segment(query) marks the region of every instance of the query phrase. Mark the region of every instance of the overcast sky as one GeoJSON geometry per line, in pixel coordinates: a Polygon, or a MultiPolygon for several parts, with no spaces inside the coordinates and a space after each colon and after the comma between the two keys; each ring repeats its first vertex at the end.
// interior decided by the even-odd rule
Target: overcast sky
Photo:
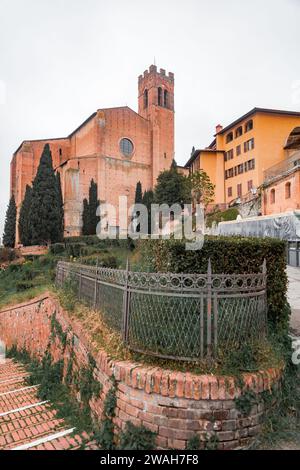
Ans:
{"type": "Polygon", "coordinates": [[[66,136],[98,108],[127,105],[137,111],[137,78],[155,59],[157,66],[175,73],[176,137],[176,161],[182,165],[186,162],[193,146],[197,148],[207,146],[212,139],[216,123],[226,125],[255,106],[300,110],[300,0],[147,0],[0,0],[0,154],[1,158],[0,211],[0,230],[1,234],[9,195],[9,165],[12,154],[23,140],[66,136]]]}

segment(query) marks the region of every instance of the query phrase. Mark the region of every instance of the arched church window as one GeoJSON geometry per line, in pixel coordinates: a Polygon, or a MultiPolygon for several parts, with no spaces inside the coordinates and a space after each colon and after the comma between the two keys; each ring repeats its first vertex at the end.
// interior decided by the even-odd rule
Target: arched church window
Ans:
{"type": "Polygon", "coordinates": [[[168,107],[168,92],[166,89],[164,92],[164,107],[168,107]]]}
{"type": "Polygon", "coordinates": [[[162,106],[162,89],[160,86],[158,89],[158,106],[162,106]]]}
{"type": "Polygon", "coordinates": [[[120,149],[123,154],[123,155],[127,157],[132,155],[134,148],[133,144],[131,140],[127,138],[123,138],[120,142],[120,149]]]}
{"type": "Polygon", "coordinates": [[[144,92],[144,108],[147,108],[148,106],[148,92],[147,88],[144,92]]]}

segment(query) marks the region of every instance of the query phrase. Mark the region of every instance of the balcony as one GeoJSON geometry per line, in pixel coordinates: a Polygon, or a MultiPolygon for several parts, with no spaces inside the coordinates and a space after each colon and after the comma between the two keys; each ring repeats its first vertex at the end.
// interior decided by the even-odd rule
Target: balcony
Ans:
{"type": "Polygon", "coordinates": [[[266,170],[264,173],[264,184],[268,183],[273,180],[278,178],[279,177],[284,176],[288,174],[296,169],[300,169],[300,151],[299,151],[297,152],[296,152],[290,157],[286,160],[282,161],[266,170]]]}

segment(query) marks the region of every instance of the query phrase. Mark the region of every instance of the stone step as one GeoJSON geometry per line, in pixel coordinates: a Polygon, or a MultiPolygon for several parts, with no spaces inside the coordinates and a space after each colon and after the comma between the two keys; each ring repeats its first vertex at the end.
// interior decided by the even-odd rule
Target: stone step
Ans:
{"type": "Polygon", "coordinates": [[[71,428],[63,419],[58,419],[56,410],[52,408],[51,404],[47,401],[42,401],[37,397],[38,383],[34,386],[29,386],[26,382],[27,373],[23,366],[9,360],[4,361],[6,362],[0,364],[0,450],[75,450],[83,448],[87,450],[97,450],[96,444],[87,433],[77,434],[75,428],[71,428]]]}

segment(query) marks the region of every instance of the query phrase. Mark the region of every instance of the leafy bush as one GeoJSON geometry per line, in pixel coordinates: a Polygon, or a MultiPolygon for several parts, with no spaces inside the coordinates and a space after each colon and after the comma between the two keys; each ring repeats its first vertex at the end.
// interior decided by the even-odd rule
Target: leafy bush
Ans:
{"type": "Polygon", "coordinates": [[[206,224],[208,227],[212,227],[212,224],[215,222],[217,224],[224,221],[229,221],[236,220],[239,214],[239,210],[235,207],[231,207],[233,208],[230,208],[225,211],[218,211],[213,213],[209,213],[206,218],[206,224]]]}
{"type": "Polygon", "coordinates": [[[30,281],[18,281],[16,284],[16,288],[17,292],[21,292],[25,291],[34,287],[34,283],[30,281]]]}
{"type": "Polygon", "coordinates": [[[267,238],[223,237],[214,237],[210,236],[205,238],[204,247],[198,251],[186,251],[185,242],[177,240],[145,241],[145,255],[148,261],[155,266],[156,271],[165,272],[206,273],[209,259],[211,259],[213,273],[224,273],[228,274],[241,273],[259,273],[265,258],[267,263],[267,281],[268,315],[272,323],[286,332],[288,328],[289,311],[286,307],[287,301],[286,246],[285,242],[277,239],[267,238]]]}
{"type": "Polygon", "coordinates": [[[85,246],[85,244],[83,243],[69,243],[71,244],[67,244],[66,247],[67,255],[71,257],[71,256],[77,258],[81,256],[81,251],[85,246]]]}
{"type": "Polygon", "coordinates": [[[50,253],[54,255],[58,255],[63,253],[65,250],[65,245],[62,243],[57,243],[50,246],[50,253]]]}
{"type": "Polygon", "coordinates": [[[0,247],[0,262],[10,262],[16,259],[17,258],[17,254],[15,250],[14,249],[2,247],[1,249],[0,247]]]}

